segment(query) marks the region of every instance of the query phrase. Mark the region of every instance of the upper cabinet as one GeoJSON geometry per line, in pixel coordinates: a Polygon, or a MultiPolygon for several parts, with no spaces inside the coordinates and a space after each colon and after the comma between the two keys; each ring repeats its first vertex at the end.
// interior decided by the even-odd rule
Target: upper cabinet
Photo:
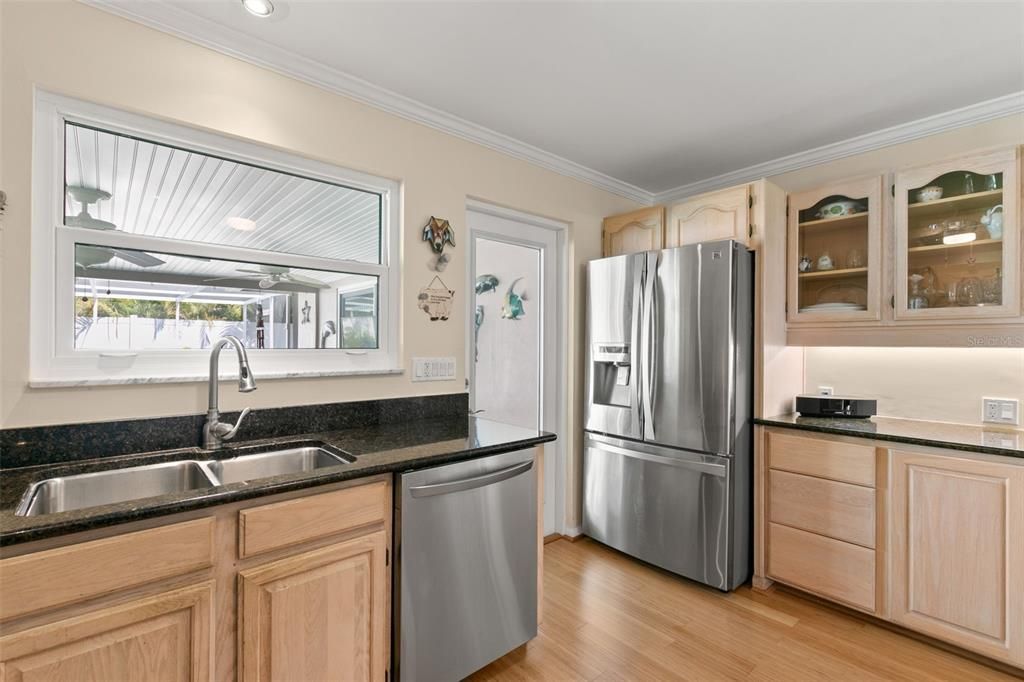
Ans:
{"type": "Polygon", "coordinates": [[[788,196],[787,213],[786,321],[788,346],[975,346],[1019,346],[1024,335],[1022,276],[1020,147],[984,151],[867,178],[845,181],[788,196]]]}
{"type": "Polygon", "coordinates": [[[1019,178],[1019,150],[1013,149],[958,158],[897,172],[895,180],[895,269],[894,314],[896,319],[952,320],[1007,317],[1020,315],[1019,178]]]}
{"type": "Polygon", "coordinates": [[[659,249],[663,248],[663,241],[665,217],[665,207],[655,206],[605,218],[603,222],[603,253],[605,257],[659,249]]]}
{"type": "Polygon", "coordinates": [[[788,224],[788,300],[788,319],[792,322],[814,321],[880,320],[882,269],[882,175],[832,185],[790,196],[788,224]]]}
{"type": "Polygon", "coordinates": [[[746,244],[753,235],[750,213],[753,203],[750,185],[741,186],[696,196],[674,205],[669,209],[669,218],[665,233],[665,247],[669,248],[711,240],[734,239],[746,244]]]}

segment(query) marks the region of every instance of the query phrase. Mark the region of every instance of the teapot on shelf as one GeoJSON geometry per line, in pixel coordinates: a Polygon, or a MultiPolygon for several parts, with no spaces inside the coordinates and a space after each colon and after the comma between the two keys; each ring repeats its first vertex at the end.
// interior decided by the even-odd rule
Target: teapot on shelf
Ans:
{"type": "Polygon", "coordinates": [[[980,222],[985,225],[990,239],[1001,239],[1003,234],[1003,205],[999,204],[991,208],[980,218],[980,222]]]}

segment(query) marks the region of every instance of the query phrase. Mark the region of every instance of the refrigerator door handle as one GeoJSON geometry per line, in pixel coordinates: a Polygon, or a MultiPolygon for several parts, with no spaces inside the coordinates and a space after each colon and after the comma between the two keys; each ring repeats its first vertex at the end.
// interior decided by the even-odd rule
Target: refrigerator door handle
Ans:
{"type": "Polygon", "coordinates": [[[658,261],[658,252],[653,252],[646,255],[643,309],[641,359],[642,373],[640,387],[644,412],[644,439],[649,440],[655,439],[655,428],[653,407],[655,398],[654,394],[657,371],[657,342],[656,324],[657,316],[655,299],[658,261]]]}
{"type": "Polygon", "coordinates": [[[643,394],[643,380],[645,369],[642,347],[643,343],[642,330],[642,312],[644,289],[646,278],[645,258],[644,253],[633,257],[638,261],[633,286],[633,301],[631,325],[631,353],[633,361],[633,382],[635,387],[633,397],[633,412],[635,416],[635,423],[638,427],[637,433],[642,437],[644,427],[643,422],[644,399],[643,394]]]}

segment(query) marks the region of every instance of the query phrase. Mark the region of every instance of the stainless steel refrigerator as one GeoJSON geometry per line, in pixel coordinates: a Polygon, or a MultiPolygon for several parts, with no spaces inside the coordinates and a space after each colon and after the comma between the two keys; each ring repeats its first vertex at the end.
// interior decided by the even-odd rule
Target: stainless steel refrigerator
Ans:
{"type": "Polygon", "coordinates": [[[723,590],[732,590],[747,580],[751,574],[753,311],[753,254],[730,239],[590,261],[587,286],[587,374],[584,455],[584,533],[605,544],[657,566],[723,590]]]}

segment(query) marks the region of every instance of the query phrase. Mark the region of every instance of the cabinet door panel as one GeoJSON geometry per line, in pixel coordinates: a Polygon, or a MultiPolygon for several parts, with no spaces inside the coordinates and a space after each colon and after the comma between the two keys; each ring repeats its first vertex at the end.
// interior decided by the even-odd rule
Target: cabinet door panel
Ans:
{"type": "Polygon", "coordinates": [[[873,549],[875,545],[875,491],[870,488],[775,470],[769,471],[769,515],[772,522],[785,525],[873,549]]]}
{"type": "Polygon", "coordinates": [[[387,572],[385,564],[386,533],[379,532],[240,572],[239,585],[240,679],[268,681],[343,680],[382,680],[387,666],[387,572]]]}
{"type": "Polygon", "coordinates": [[[772,578],[866,611],[876,612],[876,553],[870,549],[774,523],[769,523],[768,575],[772,578]]]}
{"type": "Polygon", "coordinates": [[[883,176],[872,177],[846,181],[789,196],[787,318],[790,323],[820,324],[845,321],[876,321],[881,319],[883,176]]]}
{"type": "Polygon", "coordinates": [[[734,239],[747,244],[750,228],[750,193],[748,185],[738,187],[698,196],[672,206],[665,237],[665,248],[672,248],[678,246],[712,240],[734,239]]]}
{"type": "Polygon", "coordinates": [[[6,636],[0,642],[0,678],[12,682],[79,682],[83,680],[161,680],[186,682],[212,679],[212,582],[109,607],[6,636]]]}
{"type": "Polygon", "coordinates": [[[1018,148],[966,156],[897,172],[894,191],[895,239],[894,315],[897,320],[966,320],[1013,317],[1021,315],[1021,264],[1019,210],[1020,186],[1018,148]]]}
{"type": "Polygon", "coordinates": [[[994,657],[1024,662],[1024,539],[1024,466],[894,451],[893,460],[892,536],[893,540],[893,619],[901,624],[994,657]]]}
{"type": "Polygon", "coordinates": [[[663,244],[665,210],[664,206],[656,206],[606,218],[603,223],[603,253],[604,257],[661,249],[663,244]]]}

